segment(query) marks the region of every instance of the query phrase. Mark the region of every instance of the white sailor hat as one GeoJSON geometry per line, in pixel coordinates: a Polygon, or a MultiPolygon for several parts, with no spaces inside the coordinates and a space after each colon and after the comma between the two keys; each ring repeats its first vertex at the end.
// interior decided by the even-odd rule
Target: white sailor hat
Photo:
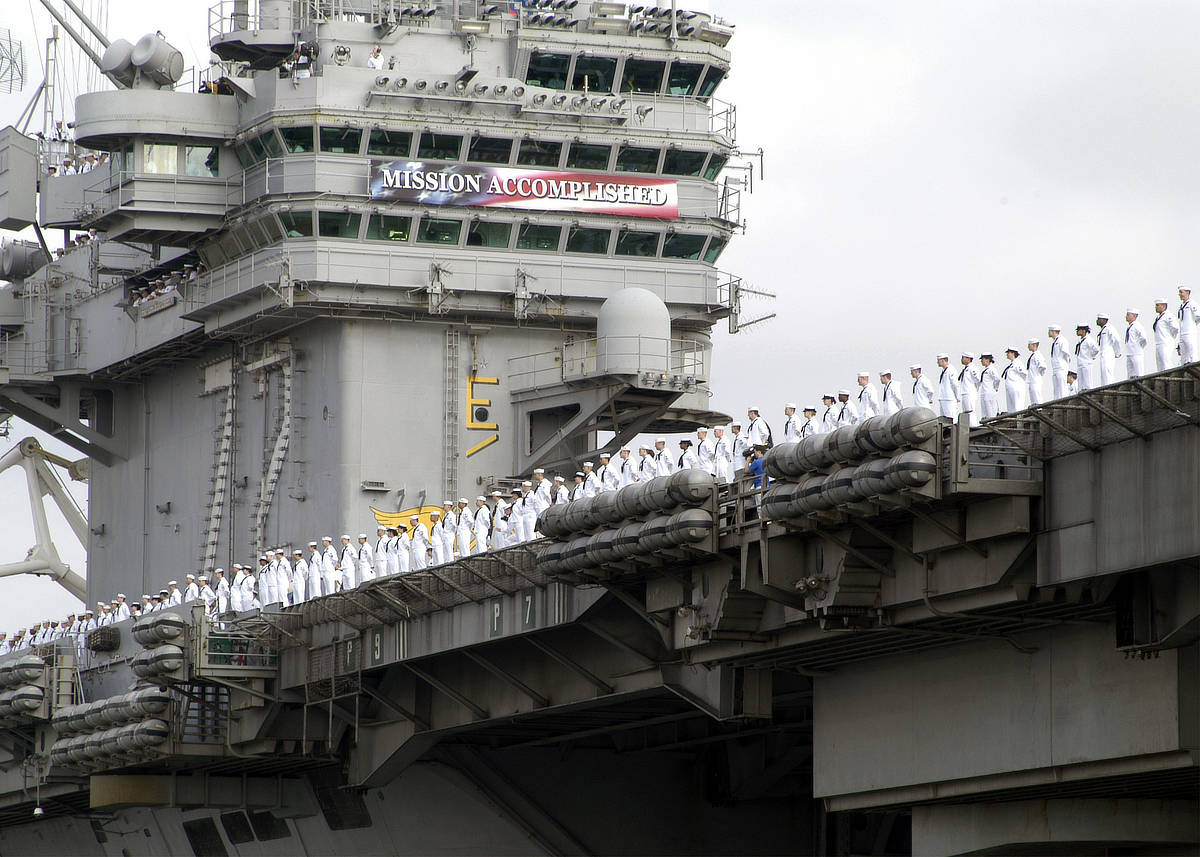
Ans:
{"type": "Polygon", "coordinates": [[[579,478],[585,478],[585,474],[581,471],[576,471],[575,476],[579,478]]]}
{"type": "Polygon", "coordinates": [[[921,370],[922,367],[920,363],[915,363],[917,364],[911,364],[909,368],[910,368],[910,371],[919,370],[921,370]]]}
{"type": "Polygon", "coordinates": [[[496,497],[498,498],[503,496],[502,492],[498,491],[493,491],[491,494],[492,497],[496,497]]]}
{"type": "Polygon", "coordinates": [[[117,596],[118,599],[123,599],[127,596],[123,593],[118,593],[117,596]]]}
{"type": "Polygon", "coordinates": [[[303,556],[302,550],[298,548],[292,551],[293,555],[299,556],[303,556]]]}
{"type": "Polygon", "coordinates": [[[361,533],[357,535],[359,539],[366,539],[367,535],[365,533],[361,533]]]}
{"type": "Polygon", "coordinates": [[[861,371],[857,373],[857,377],[862,378],[869,378],[871,374],[867,371],[861,371]]]}
{"type": "Polygon", "coordinates": [[[620,450],[622,452],[631,452],[631,447],[627,446],[623,446],[620,450]]]}
{"type": "Polygon", "coordinates": [[[601,459],[611,459],[611,453],[605,452],[601,452],[598,457],[601,459]]]}
{"type": "Polygon", "coordinates": [[[585,461],[583,464],[584,467],[593,467],[594,463],[590,461],[585,461]]]}
{"type": "Polygon", "coordinates": [[[343,539],[349,539],[351,538],[349,534],[345,534],[345,533],[340,537],[343,539]]]}
{"type": "Polygon", "coordinates": [[[1040,344],[1040,338],[1032,337],[1027,340],[1027,344],[1040,344]]]}
{"type": "Polygon", "coordinates": [[[1135,315],[1139,314],[1139,310],[1135,308],[1126,308],[1126,310],[1125,310],[1127,314],[1135,314],[1135,315]]]}
{"type": "Polygon", "coordinates": [[[880,376],[887,375],[889,376],[893,374],[891,370],[880,370],[879,374],[880,376]]]}
{"type": "Polygon", "coordinates": [[[476,502],[481,501],[486,502],[486,497],[482,495],[480,495],[476,497],[476,502]]]}
{"type": "Polygon", "coordinates": [[[1097,312],[1096,316],[1098,320],[1099,319],[1103,319],[1107,320],[1111,317],[1105,312],[1097,312]]]}
{"type": "Polygon", "coordinates": [[[565,482],[565,481],[564,477],[560,475],[556,475],[555,477],[554,475],[553,481],[558,482],[565,482]]]}
{"type": "Polygon", "coordinates": [[[273,549],[266,549],[265,551],[265,555],[268,556],[272,556],[277,552],[273,549]]]}
{"type": "Polygon", "coordinates": [[[838,389],[838,395],[845,395],[849,396],[851,392],[847,389],[838,389]]]}
{"type": "Polygon", "coordinates": [[[736,420],[729,423],[730,427],[736,427],[741,428],[742,426],[741,422],[736,420]]]}
{"type": "Polygon", "coordinates": [[[1157,304],[1167,304],[1170,302],[1166,299],[1161,297],[1156,297],[1158,298],[1154,298],[1154,302],[1157,306],[1157,304]]]}
{"type": "Polygon", "coordinates": [[[754,406],[750,406],[746,409],[749,411],[760,412],[760,408],[756,405],[752,405],[754,406]]]}
{"type": "Polygon", "coordinates": [[[239,563],[234,563],[232,566],[233,569],[238,570],[244,570],[245,566],[239,563]]]}
{"type": "Polygon", "coordinates": [[[1006,348],[1006,352],[1020,353],[1020,350],[1013,345],[1009,344],[1011,345],[1006,348]]]}
{"type": "Polygon", "coordinates": [[[165,595],[169,595],[169,590],[165,589],[160,589],[159,593],[157,594],[160,596],[165,595]]]}
{"type": "Polygon", "coordinates": [[[419,519],[419,516],[416,514],[414,514],[410,516],[410,521],[419,519]]]}
{"type": "Polygon", "coordinates": [[[1184,285],[1179,285],[1178,290],[1187,292],[1190,294],[1192,290],[1190,286],[1184,285]]]}
{"type": "Polygon", "coordinates": [[[528,481],[523,481],[522,483],[522,487],[532,487],[532,482],[528,481]]]}
{"type": "Polygon", "coordinates": [[[545,470],[542,468],[537,468],[532,472],[535,474],[544,474],[545,470]]]}
{"type": "Polygon", "coordinates": [[[196,575],[191,573],[188,573],[184,575],[186,579],[192,579],[192,580],[196,579],[196,575]]]}
{"type": "Polygon", "coordinates": [[[168,582],[168,586],[177,586],[178,584],[176,580],[172,580],[168,582]]]}
{"type": "Polygon", "coordinates": [[[445,506],[452,506],[454,505],[453,501],[447,499],[443,501],[442,505],[445,506]]]}
{"type": "Polygon", "coordinates": [[[975,356],[974,352],[968,351],[963,351],[960,356],[974,360],[976,355],[975,356]]]}
{"type": "Polygon", "coordinates": [[[949,359],[949,354],[945,352],[940,352],[936,355],[936,359],[949,359]]]}
{"type": "Polygon", "coordinates": [[[795,409],[799,406],[794,402],[788,402],[784,404],[786,409],[787,408],[795,409]]]}
{"type": "Polygon", "coordinates": [[[215,573],[223,574],[225,569],[221,568],[215,568],[215,573]]]}
{"type": "Polygon", "coordinates": [[[1085,328],[1089,330],[1090,330],[1090,324],[1086,323],[1081,323],[1076,325],[1076,329],[1085,328]]]}
{"type": "Polygon", "coordinates": [[[377,531],[381,530],[386,531],[387,527],[384,524],[380,523],[377,527],[377,531]]]}
{"type": "Polygon", "coordinates": [[[815,406],[811,405],[806,405],[804,408],[805,411],[811,411],[816,412],[817,408],[815,406]]]}
{"type": "Polygon", "coordinates": [[[332,537],[328,536],[324,536],[323,538],[322,536],[322,541],[328,541],[332,542],[332,537]]]}
{"type": "Polygon", "coordinates": [[[666,438],[660,436],[655,439],[655,443],[666,443],[666,438]]]}
{"type": "Polygon", "coordinates": [[[309,547],[317,547],[318,542],[314,541],[310,541],[308,544],[309,547]]]}
{"type": "Polygon", "coordinates": [[[514,495],[519,496],[523,495],[520,487],[514,487],[511,493],[514,495]]]}
{"type": "Polygon", "coordinates": [[[1060,325],[1056,324],[1048,325],[1048,331],[1061,332],[1062,329],[1060,325]]]}
{"type": "MultiPolygon", "coordinates": [[[[698,434],[702,432],[707,433],[710,428],[702,426],[697,429],[698,434]]],[[[795,409],[796,405],[790,405],[786,406],[795,409]]]]}
{"type": "Polygon", "coordinates": [[[466,504],[469,502],[467,498],[463,497],[460,497],[458,502],[461,504],[466,504]]]}
{"type": "Polygon", "coordinates": [[[649,451],[653,448],[651,446],[646,444],[643,444],[639,446],[639,450],[642,450],[649,451]]]}
{"type": "Polygon", "coordinates": [[[259,558],[258,558],[260,562],[264,562],[267,561],[265,555],[260,555],[259,558]]]}
{"type": "MultiPolygon", "coordinates": [[[[110,601],[110,605],[116,605],[120,602],[115,598],[110,601]]],[[[143,598],[149,597],[144,595],[143,598]]]]}
{"type": "Polygon", "coordinates": [[[102,608],[106,606],[105,602],[101,601],[97,601],[97,606],[102,608]]]}
{"type": "Polygon", "coordinates": [[[441,510],[437,509],[434,509],[430,511],[430,516],[436,516],[440,517],[441,515],[441,510]]]}
{"type": "Polygon", "coordinates": [[[203,581],[207,581],[209,579],[207,575],[200,575],[199,580],[203,581]]]}

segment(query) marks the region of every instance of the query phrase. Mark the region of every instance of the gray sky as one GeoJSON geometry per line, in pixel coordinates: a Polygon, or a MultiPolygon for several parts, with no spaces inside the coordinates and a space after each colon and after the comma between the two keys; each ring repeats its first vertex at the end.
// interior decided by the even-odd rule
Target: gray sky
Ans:
{"type": "MultiPolygon", "coordinates": [[[[777,319],[716,341],[713,407],[741,416],[748,404],[760,404],[778,431],[783,401],[816,402],[824,388],[853,387],[856,371],[890,368],[902,379],[912,361],[931,366],[937,350],[1004,350],[1058,322],[1067,328],[1107,310],[1121,330],[1125,306],[1138,306],[1148,321],[1152,298],[1195,279],[1195,236],[1200,233],[1195,142],[1200,136],[1200,55],[1193,44],[1200,27],[1200,4],[1159,0],[973,0],[969,2],[712,0],[708,7],[736,23],[733,75],[718,95],[737,104],[741,147],[766,150],[765,177],[742,206],[748,229],[721,258],[722,268],[780,296],[773,302],[745,303],[747,314],[778,312],[777,319]]],[[[133,40],[152,27],[161,28],[195,65],[205,47],[208,2],[154,2],[118,0],[110,12],[108,34],[133,40]]],[[[0,580],[0,629],[10,629],[27,616],[30,602],[65,613],[71,598],[44,581],[0,580]]],[[[33,538],[14,473],[0,478],[0,562],[21,558],[33,538]]],[[[27,40],[31,86],[41,77],[27,0],[7,0],[0,9],[0,23],[27,40]]],[[[16,116],[29,94],[0,98],[0,125],[16,116]]],[[[46,36],[48,16],[38,10],[39,38],[46,36]]]]}

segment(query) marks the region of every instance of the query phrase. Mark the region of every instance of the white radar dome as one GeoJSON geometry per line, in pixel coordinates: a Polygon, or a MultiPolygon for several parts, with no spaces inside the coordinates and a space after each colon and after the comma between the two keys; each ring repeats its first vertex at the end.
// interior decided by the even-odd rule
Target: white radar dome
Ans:
{"type": "Polygon", "coordinates": [[[603,302],[597,317],[597,355],[598,369],[602,372],[624,374],[668,371],[671,340],[671,321],[669,312],[663,300],[651,291],[641,288],[631,287],[620,290],[603,302]]]}

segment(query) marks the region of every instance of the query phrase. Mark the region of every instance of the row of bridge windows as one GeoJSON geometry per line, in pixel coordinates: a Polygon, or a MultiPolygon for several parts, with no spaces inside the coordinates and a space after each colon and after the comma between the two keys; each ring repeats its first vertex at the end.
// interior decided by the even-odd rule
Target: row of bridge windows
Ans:
{"type": "Polygon", "coordinates": [[[530,56],[525,79],[528,85],[560,90],[568,89],[601,93],[660,94],[684,97],[693,96],[703,100],[710,98],[727,73],[723,68],[710,64],[676,60],[668,63],[664,60],[597,56],[589,54],[569,54],[535,51],[530,56]]]}

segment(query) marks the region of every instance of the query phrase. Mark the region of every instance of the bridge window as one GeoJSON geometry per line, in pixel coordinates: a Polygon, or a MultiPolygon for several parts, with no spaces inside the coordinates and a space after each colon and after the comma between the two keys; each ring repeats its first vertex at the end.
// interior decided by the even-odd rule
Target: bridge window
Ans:
{"type": "Polygon", "coordinates": [[[423,132],[420,137],[417,158],[435,160],[459,160],[462,146],[462,137],[458,135],[442,134],[431,132],[423,132]]]}
{"type": "Polygon", "coordinates": [[[535,51],[531,53],[526,79],[527,85],[538,86],[561,90],[566,88],[568,70],[571,60],[570,55],[557,54],[535,51]]]}
{"type": "Polygon", "coordinates": [[[704,172],[704,178],[710,180],[715,180],[724,167],[728,160],[728,156],[720,153],[713,153],[710,158],[708,165],[704,172]]]}
{"type": "Polygon", "coordinates": [[[262,141],[258,136],[247,140],[246,145],[252,157],[253,163],[257,163],[265,160],[268,156],[262,141]]]}
{"type": "Polygon", "coordinates": [[[579,56],[576,60],[572,82],[572,89],[592,92],[609,93],[613,91],[617,62],[616,58],[579,56]]]}
{"type": "Polygon", "coordinates": [[[554,251],[558,250],[561,227],[535,224],[522,224],[518,233],[516,248],[530,250],[554,251]]]}
{"type": "Polygon", "coordinates": [[[235,145],[234,150],[237,157],[243,169],[248,169],[256,163],[256,159],[254,154],[247,143],[235,145]]]}
{"type": "Polygon", "coordinates": [[[369,218],[366,236],[368,240],[379,240],[401,242],[408,240],[411,226],[411,218],[406,216],[400,216],[380,214],[375,214],[369,218]]]}
{"type": "Polygon", "coordinates": [[[286,127],[278,129],[283,141],[284,150],[290,154],[310,153],[314,152],[314,131],[311,125],[306,126],[286,127]]]}
{"type": "Polygon", "coordinates": [[[660,150],[653,148],[622,146],[619,151],[616,163],[616,169],[620,171],[640,173],[657,173],[660,150]]]}
{"type": "Polygon", "coordinates": [[[567,253],[577,253],[607,255],[612,232],[608,229],[578,227],[572,227],[568,234],[566,249],[567,253]]]}
{"type": "Polygon", "coordinates": [[[708,153],[702,152],[685,151],[676,149],[668,149],[664,159],[663,171],[664,175],[689,176],[700,176],[708,153]]]}
{"type": "Polygon", "coordinates": [[[566,166],[572,169],[603,170],[608,169],[612,146],[602,145],[573,143],[568,154],[566,166]]]}
{"type": "Polygon", "coordinates": [[[279,216],[286,238],[292,238],[313,237],[313,213],[309,211],[299,212],[281,212],[279,216]]]}
{"type": "Polygon", "coordinates": [[[506,164],[510,161],[513,144],[513,140],[505,138],[477,137],[472,138],[467,160],[474,162],[496,164],[506,164]]]}
{"type": "Polygon", "coordinates": [[[726,238],[720,237],[713,237],[710,241],[706,250],[703,256],[703,260],[707,263],[715,263],[728,242],[726,238]]]}
{"type": "Polygon", "coordinates": [[[699,81],[704,67],[703,64],[680,62],[672,62],[667,80],[667,92],[672,95],[681,96],[687,96],[692,95],[699,81]]]}
{"type": "Polygon", "coordinates": [[[373,156],[392,158],[409,158],[412,146],[412,133],[379,129],[375,129],[370,132],[368,141],[367,154],[373,156]]]}
{"type": "Polygon", "coordinates": [[[220,814],[220,820],[231,843],[237,845],[253,842],[255,838],[247,816],[242,810],[220,814]]]}
{"type": "Polygon", "coordinates": [[[476,247],[508,249],[512,227],[511,223],[476,220],[472,222],[467,236],[466,245],[476,247]]]}
{"type": "Polygon", "coordinates": [[[698,260],[705,244],[706,236],[694,234],[674,233],[667,236],[662,251],[663,258],[698,260]]]}
{"type": "Polygon", "coordinates": [[[703,100],[707,100],[713,93],[725,76],[725,71],[715,66],[710,66],[707,71],[699,88],[697,95],[703,100]]]}
{"type": "Polygon", "coordinates": [[[561,142],[530,140],[521,140],[518,150],[517,164],[523,166],[559,167],[563,144],[561,142]]]}
{"type": "Polygon", "coordinates": [[[646,93],[658,93],[661,89],[666,65],[665,61],[628,59],[625,63],[622,79],[621,92],[646,93]]]}
{"type": "Polygon", "coordinates": [[[659,233],[650,231],[634,231],[629,230],[620,232],[614,253],[619,256],[628,256],[651,257],[657,254],[659,239],[659,233]]]}
{"type": "Polygon", "coordinates": [[[356,128],[320,126],[319,139],[321,151],[325,153],[336,154],[358,154],[362,136],[362,131],[356,128]]]}
{"type": "Polygon", "coordinates": [[[335,211],[318,211],[318,232],[321,237],[358,239],[359,227],[361,220],[361,214],[335,211]]]}
{"type": "Polygon", "coordinates": [[[173,174],[177,172],[178,154],[178,144],[151,143],[147,142],[143,146],[143,172],[154,174],[173,174]]]}
{"type": "Polygon", "coordinates": [[[189,176],[206,177],[217,177],[219,173],[219,148],[212,146],[185,146],[185,174],[189,176]]]}
{"type": "Polygon", "coordinates": [[[284,150],[274,130],[270,129],[262,133],[258,139],[269,157],[275,158],[282,157],[284,150]]]}
{"type": "Polygon", "coordinates": [[[417,242],[422,243],[448,245],[457,245],[461,233],[462,221],[454,219],[427,218],[422,219],[417,237],[417,242]]]}

